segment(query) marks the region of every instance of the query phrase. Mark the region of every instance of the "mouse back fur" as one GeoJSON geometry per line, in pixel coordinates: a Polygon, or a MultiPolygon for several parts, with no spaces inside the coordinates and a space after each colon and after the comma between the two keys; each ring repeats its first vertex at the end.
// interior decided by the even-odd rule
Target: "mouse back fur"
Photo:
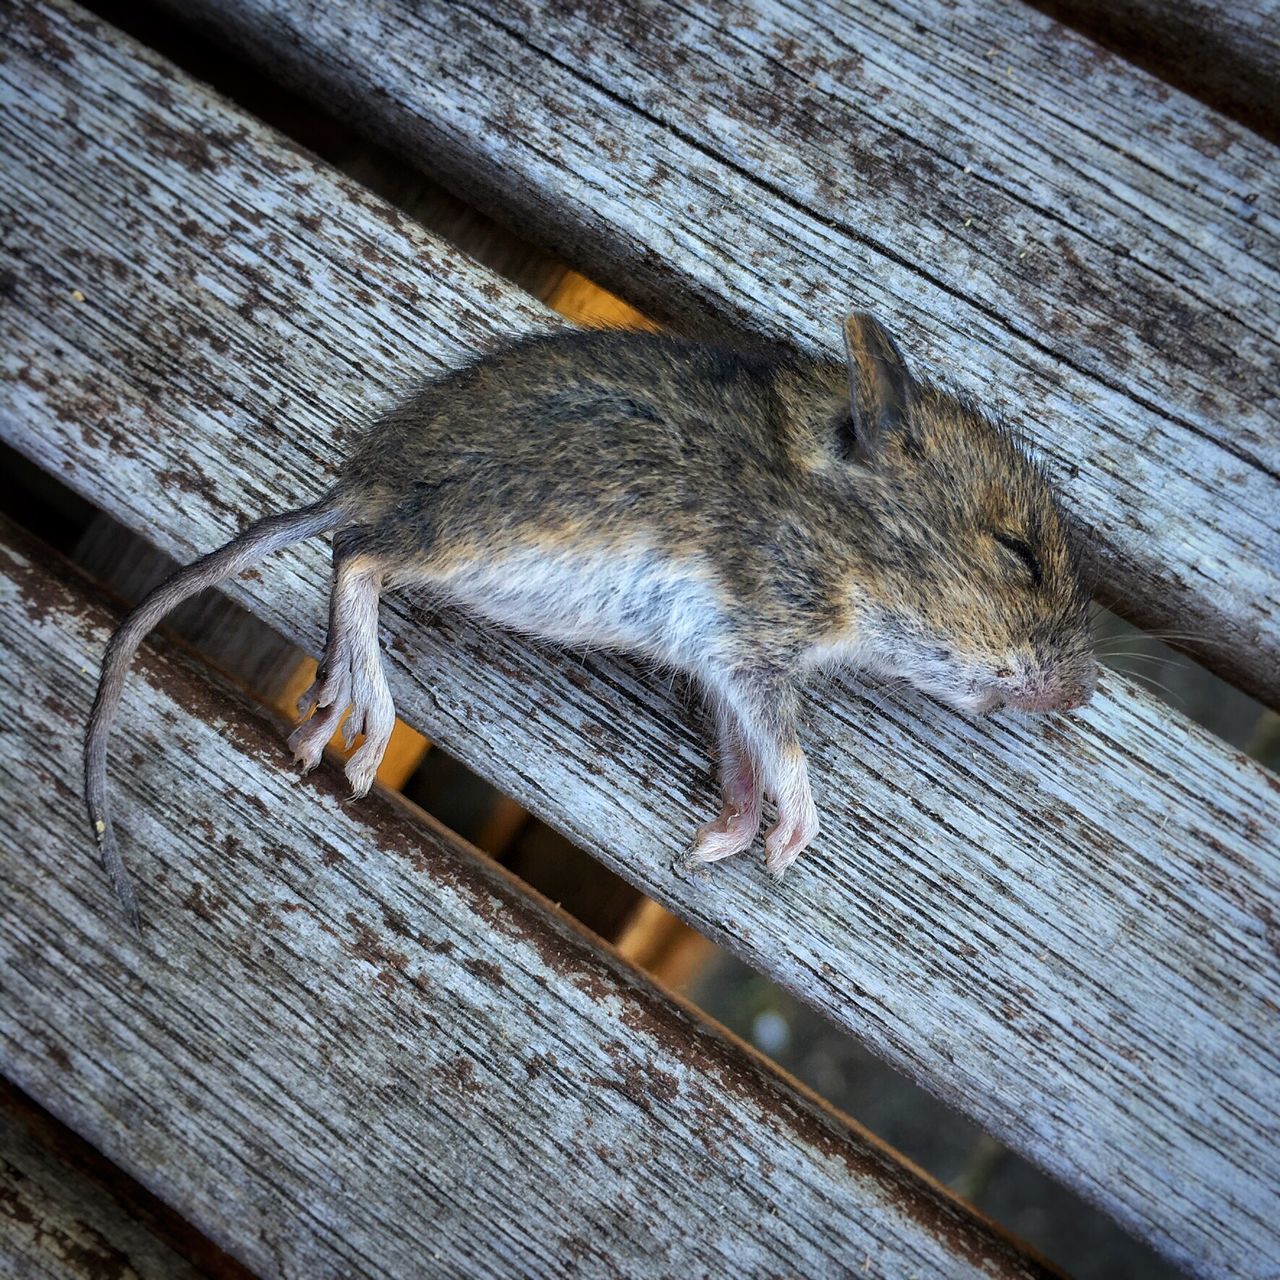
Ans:
{"type": "Polygon", "coordinates": [[[472,606],[513,625],[575,643],[637,648],[687,666],[691,643],[708,663],[764,662],[785,669],[838,660],[901,677],[963,710],[986,711],[1006,702],[1036,710],[1079,703],[1095,679],[1085,597],[1064,520],[1045,478],[1012,433],[957,397],[911,378],[895,345],[871,317],[851,317],[848,364],[784,353],[747,353],[655,334],[570,332],[526,339],[431,384],[388,413],[354,449],[339,485],[350,508],[359,510],[394,579],[446,582],[472,606]],[[585,602],[602,624],[597,636],[582,611],[556,626],[568,579],[586,574],[617,595],[650,593],[654,630],[696,613],[704,620],[678,643],[666,644],[613,625],[597,599],[585,602]],[[543,579],[545,607],[523,609],[511,598],[543,579]],[[500,601],[491,597],[514,578],[521,580],[500,601]]]}

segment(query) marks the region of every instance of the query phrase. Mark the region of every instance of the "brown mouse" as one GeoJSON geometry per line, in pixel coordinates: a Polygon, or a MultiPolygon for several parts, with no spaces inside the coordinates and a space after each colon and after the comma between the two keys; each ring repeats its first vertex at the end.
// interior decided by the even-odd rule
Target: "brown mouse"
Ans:
{"type": "Polygon", "coordinates": [[[314,767],[344,715],[347,744],[365,736],[345,767],[356,796],[368,792],[395,717],[378,644],[378,597],[389,586],[419,586],[494,622],[565,644],[630,651],[690,673],[706,693],[716,721],[723,794],[721,814],[698,831],[690,860],[705,863],[742,852],[756,839],[766,795],[778,809],[765,843],[768,870],[780,875],[817,833],[817,815],[796,730],[797,689],[811,668],[840,664],[909,682],[951,706],[977,715],[1004,706],[1039,712],[1075,708],[1090,698],[1097,677],[1085,595],[1065,523],[1045,478],[1011,434],[965,401],[911,377],[896,345],[873,316],[854,313],[845,320],[847,364],[788,353],[752,354],[665,336],[620,331],[569,331],[515,341],[427,384],[381,417],[356,445],[331,492],[312,506],[263,519],[222,548],[178,571],[131,612],[108,645],[86,741],[86,799],[105,868],[135,925],[136,901],[118,854],[104,799],[107,739],[130,659],[146,633],[177,604],[295,541],[333,530],[333,582],[326,652],[289,744],[305,771],[314,767]]]}

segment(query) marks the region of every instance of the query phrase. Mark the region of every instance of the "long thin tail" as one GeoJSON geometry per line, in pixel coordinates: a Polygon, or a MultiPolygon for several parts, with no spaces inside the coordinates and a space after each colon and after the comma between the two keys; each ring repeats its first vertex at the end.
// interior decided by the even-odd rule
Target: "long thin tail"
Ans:
{"type": "Polygon", "coordinates": [[[261,519],[229,543],[182,568],[152,590],[127,616],[106,647],[97,693],[87,728],[84,757],[85,795],[90,823],[99,849],[102,864],[131,925],[140,930],[140,919],[134,891],[122,862],[106,805],[106,766],[109,734],[131,660],[143,639],[165,615],[187,599],[253,565],[272,552],[334,528],[343,522],[346,513],[333,493],[311,506],[261,519]]]}

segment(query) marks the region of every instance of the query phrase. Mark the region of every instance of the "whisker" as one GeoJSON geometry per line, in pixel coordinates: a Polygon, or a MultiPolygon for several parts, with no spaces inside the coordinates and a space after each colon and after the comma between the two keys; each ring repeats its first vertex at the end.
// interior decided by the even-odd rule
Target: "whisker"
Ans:
{"type": "Polygon", "coordinates": [[[1181,660],[1135,651],[1110,651],[1108,652],[1099,652],[1097,656],[1102,659],[1121,658],[1160,664],[1171,667],[1183,668],[1184,664],[1181,660]]]}
{"type": "Polygon", "coordinates": [[[1212,639],[1205,634],[1187,631],[1150,631],[1132,624],[1127,624],[1126,630],[1118,634],[1104,637],[1098,643],[1099,652],[1105,652],[1106,644],[1118,642],[1138,643],[1148,641],[1171,646],[1185,652],[1187,646],[1194,646],[1211,651],[1223,650],[1228,647],[1225,642],[1212,639]]]}
{"type": "Polygon", "coordinates": [[[1124,672],[1125,677],[1136,681],[1151,692],[1156,694],[1165,700],[1173,702],[1181,709],[1185,710],[1188,705],[1186,698],[1168,686],[1143,673],[1137,672],[1124,672]]]}
{"type": "Polygon", "coordinates": [[[1141,628],[1135,628],[1136,632],[1144,638],[1164,642],[1173,642],[1194,643],[1212,648],[1222,648],[1226,647],[1224,642],[1214,640],[1203,633],[1162,631],[1148,631],[1141,628]]]}
{"type": "Polygon", "coordinates": [[[886,702],[891,693],[904,686],[909,682],[905,678],[900,677],[884,681],[873,687],[866,688],[864,695],[872,704],[874,710],[880,713],[884,712],[886,702]]]}

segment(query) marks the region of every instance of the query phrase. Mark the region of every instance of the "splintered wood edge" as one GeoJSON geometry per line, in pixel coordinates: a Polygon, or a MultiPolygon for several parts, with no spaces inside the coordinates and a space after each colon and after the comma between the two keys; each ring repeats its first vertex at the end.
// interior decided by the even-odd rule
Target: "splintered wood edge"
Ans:
{"type": "MultiPolygon", "coordinates": [[[[771,1072],[754,1054],[696,1018],[456,839],[385,794],[348,806],[339,774],[327,766],[304,784],[283,774],[275,726],[200,668],[162,646],[139,660],[139,692],[117,735],[124,753],[153,761],[116,788],[120,805],[138,813],[160,787],[174,801],[167,816],[132,827],[134,860],[157,872],[165,895],[151,898],[143,941],[122,929],[68,786],[15,787],[2,834],[11,910],[0,923],[6,994],[0,1027],[4,1072],[252,1268],[315,1274],[360,1261],[383,1274],[404,1274],[416,1256],[497,1275],[543,1271],[508,1242],[528,1237],[543,1265],[587,1251],[595,1274],[754,1274],[781,1265],[815,1275],[867,1258],[873,1275],[1044,1276],[1051,1273],[865,1134],[771,1072]],[[290,791],[308,806],[304,822],[226,837],[218,817],[275,811],[290,791]],[[627,1205],[628,1231],[609,1235],[619,1200],[627,1205]],[[715,1223],[672,1232],[712,1205],[715,1223]],[[475,1206],[467,1213],[453,1199],[464,1185],[475,1206]],[[198,793],[208,798],[195,822],[188,807],[198,793]]],[[[0,678],[30,709],[0,757],[10,781],[24,768],[50,780],[72,776],[94,680],[83,664],[118,620],[26,538],[0,526],[3,611],[0,678]]]]}

